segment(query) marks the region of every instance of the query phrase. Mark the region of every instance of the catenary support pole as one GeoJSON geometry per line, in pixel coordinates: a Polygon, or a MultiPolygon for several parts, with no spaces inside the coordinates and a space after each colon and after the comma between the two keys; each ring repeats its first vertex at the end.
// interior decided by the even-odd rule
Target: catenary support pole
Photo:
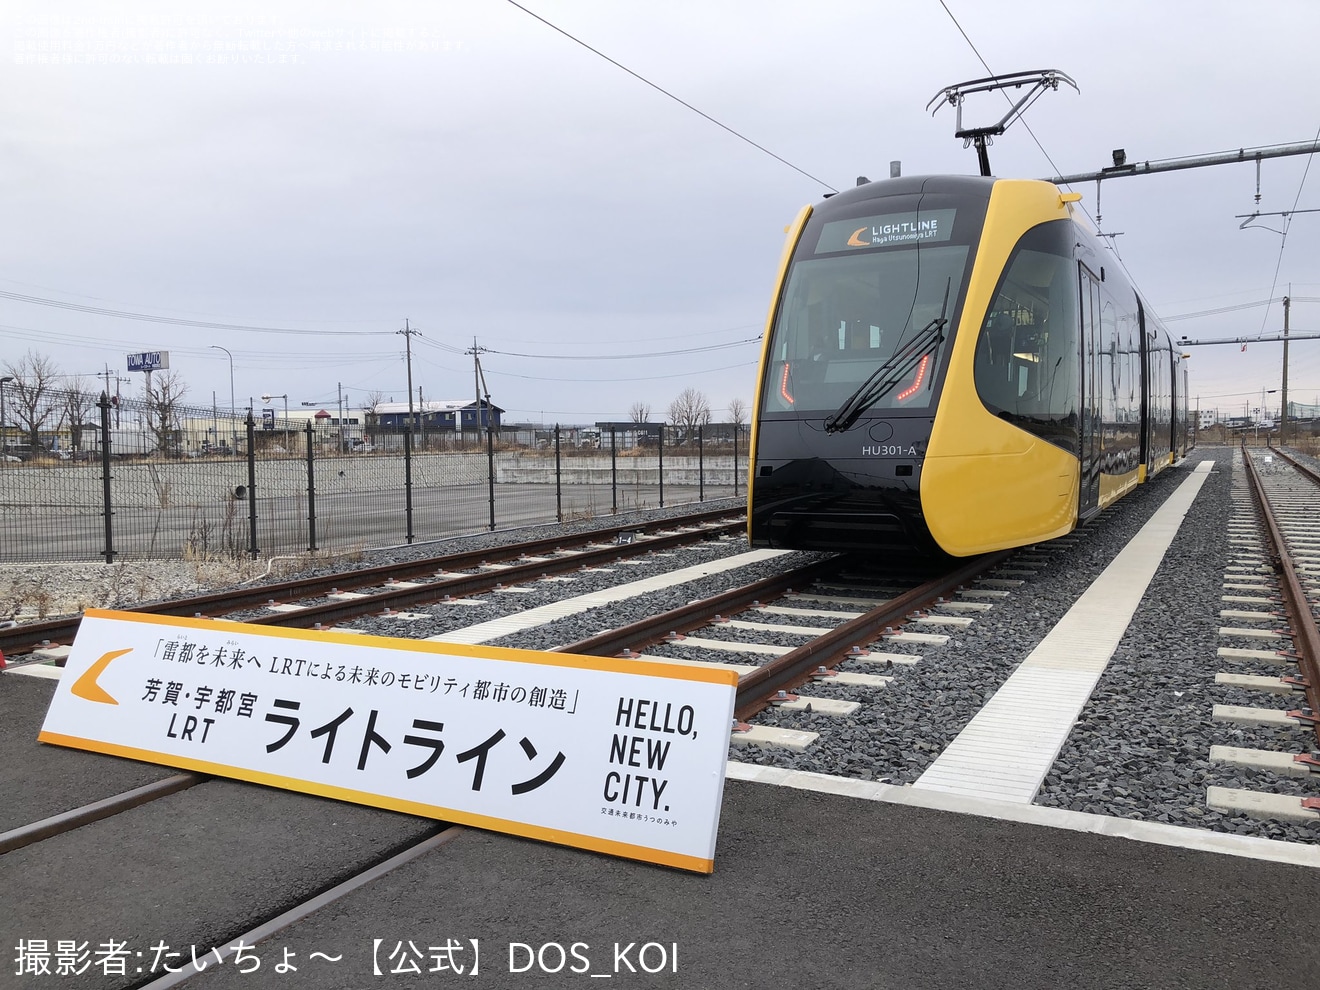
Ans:
{"type": "Polygon", "coordinates": [[[312,421],[308,420],[305,427],[306,439],[306,453],[308,508],[308,532],[309,536],[308,547],[309,553],[317,550],[315,498],[314,455],[314,431],[312,421]]]}
{"type": "Polygon", "coordinates": [[[100,432],[104,529],[105,543],[104,556],[107,563],[113,563],[115,555],[113,536],[113,513],[111,483],[111,445],[110,416],[111,404],[108,393],[103,392],[98,403],[101,415],[100,432]]]}
{"type": "Polygon", "coordinates": [[[406,540],[408,544],[412,544],[414,540],[413,515],[412,445],[412,431],[410,427],[404,434],[405,499],[406,531],[406,540]]]}
{"type": "Polygon", "coordinates": [[[246,423],[248,482],[247,496],[249,505],[249,552],[254,559],[258,556],[257,515],[255,475],[255,425],[252,406],[250,405],[247,412],[246,423]]]}

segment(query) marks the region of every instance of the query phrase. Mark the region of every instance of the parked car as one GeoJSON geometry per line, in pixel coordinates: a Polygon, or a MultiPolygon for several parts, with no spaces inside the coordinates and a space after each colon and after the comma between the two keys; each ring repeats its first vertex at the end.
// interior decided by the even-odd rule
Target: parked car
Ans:
{"type": "Polygon", "coordinates": [[[12,457],[20,461],[25,461],[31,459],[34,454],[33,448],[30,444],[9,442],[4,445],[4,454],[8,457],[12,457]]]}

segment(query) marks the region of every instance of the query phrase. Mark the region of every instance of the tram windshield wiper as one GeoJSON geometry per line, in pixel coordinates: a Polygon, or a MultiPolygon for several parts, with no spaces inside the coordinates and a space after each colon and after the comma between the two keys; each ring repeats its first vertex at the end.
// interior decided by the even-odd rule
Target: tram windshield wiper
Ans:
{"type": "Polygon", "coordinates": [[[874,370],[838,409],[824,420],[824,430],[829,433],[841,432],[850,428],[862,414],[904,381],[932,351],[945,339],[943,331],[948,322],[946,315],[951,283],[951,277],[947,283],[940,315],[932,320],[910,340],[897,349],[893,355],[874,370]]]}

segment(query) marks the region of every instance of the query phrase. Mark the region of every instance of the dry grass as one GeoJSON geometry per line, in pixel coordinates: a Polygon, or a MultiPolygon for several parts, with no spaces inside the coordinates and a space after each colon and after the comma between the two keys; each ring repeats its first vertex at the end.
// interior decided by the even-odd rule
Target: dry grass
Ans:
{"type": "Polygon", "coordinates": [[[226,552],[210,554],[193,553],[184,561],[123,561],[112,564],[86,563],[10,564],[0,572],[0,618],[27,621],[79,614],[89,608],[124,608],[151,601],[174,599],[251,583],[285,580],[334,560],[359,562],[365,553],[360,547],[345,553],[306,553],[285,557],[256,559],[226,552]]]}

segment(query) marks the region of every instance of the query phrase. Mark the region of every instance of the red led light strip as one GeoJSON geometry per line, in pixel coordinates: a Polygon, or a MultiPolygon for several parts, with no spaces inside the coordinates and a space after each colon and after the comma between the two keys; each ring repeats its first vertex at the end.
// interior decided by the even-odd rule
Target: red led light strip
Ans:
{"type": "Polygon", "coordinates": [[[783,397],[790,405],[794,404],[794,399],[788,390],[788,382],[790,371],[789,363],[785,363],[782,376],[780,392],[783,397]]]}
{"type": "Polygon", "coordinates": [[[917,370],[915,379],[912,385],[897,395],[897,401],[903,401],[918,391],[921,386],[931,356],[927,354],[922,358],[917,370]]]}

